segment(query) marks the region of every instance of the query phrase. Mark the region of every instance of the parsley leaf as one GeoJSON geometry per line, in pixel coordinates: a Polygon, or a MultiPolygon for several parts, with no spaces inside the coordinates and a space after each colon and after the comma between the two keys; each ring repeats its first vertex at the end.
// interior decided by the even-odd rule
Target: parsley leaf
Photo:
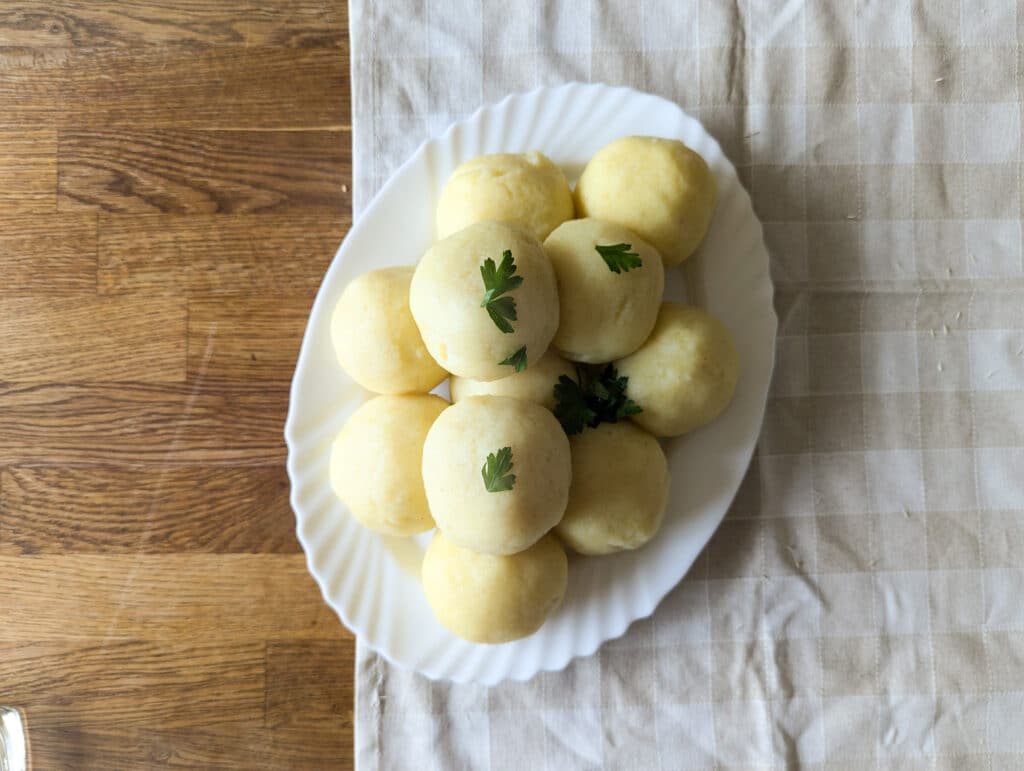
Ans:
{"type": "Polygon", "coordinates": [[[562,375],[554,387],[554,395],[556,402],[554,413],[568,435],[572,435],[581,432],[585,426],[590,425],[596,418],[596,414],[587,403],[587,394],[584,388],[580,383],[566,375],[562,375]]]}
{"type": "Polygon", "coordinates": [[[602,401],[604,409],[598,413],[605,422],[615,422],[619,419],[642,412],[640,406],[627,396],[628,377],[618,375],[613,365],[609,364],[595,382],[593,391],[596,397],[602,401]]]}
{"type": "Polygon", "coordinates": [[[563,374],[554,388],[556,404],[554,413],[568,435],[580,433],[586,426],[595,427],[605,422],[612,423],[642,411],[641,407],[627,396],[628,377],[620,377],[613,365],[608,364],[600,374],[595,374],[583,369],[577,369],[577,381],[563,374]]]}
{"type": "Polygon", "coordinates": [[[495,325],[504,333],[514,332],[512,325],[508,322],[517,320],[515,299],[508,297],[501,297],[521,286],[523,277],[514,275],[517,269],[510,250],[504,250],[500,264],[496,265],[494,260],[488,257],[480,267],[481,274],[485,290],[481,306],[486,309],[495,325]]]}
{"type": "Polygon", "coordinates": [[[506,446],[493,453],[488,454],[486,461],[481,471],[485,487],[489,492],[498,492],[512,490],[516,481],[516,475],[509,473],[513,468],[511,447],[506,446]]]}
{"type": "Polygon", "coordinates": [[[527,351],[526,346],[522,346],[516,351],[498,364],[503,365],[508,365],[513,367],[516,373],[524,371],[528,367],[527,358],[527,351]]]}
{"type": "Polygon", "coordinates": [[[491,301],[486,307],[486,309],[492,320],[501,331],[505,333],[510,333],[514,331],[512,326],[508,320],[514,321],[517,320],[517,314],[515,301],[512,297],[506,296],[491,301]]]}
{"type": "Polygon", "coordinates": [[[604,260],[610,270],[615,273],[627,272],[631,269],[642,267],[642,261],[638,253],[631,252],[632,244],[619,243],[614,245],[596,245],[595,249],[604,260]]]}

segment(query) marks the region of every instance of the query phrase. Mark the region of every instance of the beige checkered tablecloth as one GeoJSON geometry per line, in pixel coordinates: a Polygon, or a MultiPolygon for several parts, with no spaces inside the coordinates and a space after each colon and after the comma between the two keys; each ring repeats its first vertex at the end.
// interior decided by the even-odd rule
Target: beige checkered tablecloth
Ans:
{"type": "Polygon", "coordinates": [[[757,456],[725,523],[687,577],[650,618],[565,671],[491,689],[433,683],[387,665],[363,647],[358,654],[357,756],[360,769],[628,769],[747,768],[1024,769],[1024,292],[1021,122],[1024,9],[1012,0],[830,0],[823,2],[740,0],[529,0],[519,3],[484,0],[351,0],[356,205],[358,210],[425,137],[511,91],[575,80],[625,84],[670,98],[703,121],[738,167],[766,229],[781,325],[776,373],[757,456]]]}

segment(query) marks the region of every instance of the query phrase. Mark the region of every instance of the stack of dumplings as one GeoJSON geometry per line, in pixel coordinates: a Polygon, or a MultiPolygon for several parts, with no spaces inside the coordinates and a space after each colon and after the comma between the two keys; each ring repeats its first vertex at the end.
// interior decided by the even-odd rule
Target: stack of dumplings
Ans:
{"type": "Polygon", "coordinates": [[[359,276],[346,287],[333,312],[331,334],[339,364],[353,380],[376,395],[351,414],[331,448],[331,485],[354,519],[375,532],[402,537],[434,530],[422,563],[423,592],[438,621],[457,636],[476,643],[503,643],[534,634],[557,609],[568,587],[567,551],[594,556],[639,548],[656,536],[665,515],[671,477],[660,439],[681,436],[710,423],[728,407],[737,385],[740,362],[729,330],[706,310],[663,301],[666,271],[694,255],[710,224],[716,201],[715,180],[704,160],[678,140],[633,136],[607,144],[587,163],[574,192],[559,167],[541,153],[483,155],[457,167],[444,188],[436,212],[438,239],[413,267],[381,269],[359,276]],[[452,403],[428,393],[448,378],[452,403]]]}

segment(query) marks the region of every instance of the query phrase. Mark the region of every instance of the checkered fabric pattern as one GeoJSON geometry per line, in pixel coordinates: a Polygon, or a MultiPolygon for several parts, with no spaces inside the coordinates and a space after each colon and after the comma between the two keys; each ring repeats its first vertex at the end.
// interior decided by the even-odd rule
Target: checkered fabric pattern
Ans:
{"type": "Polygon", "coordinates": [[[574,80],[624,84],[671,98],[702,121],[735,163],[764,224],[781,320],[777,366],[757,455],[728,517],[688,576],[650,618],[568,670],[490,689],[434,683],[395,669],[362,647],[358,655],[357,758],[362,771],[385,769],[958,769],[1024,769],[1024,264],[1022,260],[1022,53],[1024,10],[1015,0],[820,0],[699,0],[529,0],[519,3],[472,0],[351,0],[356,206],[361,208],[422,139],[508,92],[574,80]]]}

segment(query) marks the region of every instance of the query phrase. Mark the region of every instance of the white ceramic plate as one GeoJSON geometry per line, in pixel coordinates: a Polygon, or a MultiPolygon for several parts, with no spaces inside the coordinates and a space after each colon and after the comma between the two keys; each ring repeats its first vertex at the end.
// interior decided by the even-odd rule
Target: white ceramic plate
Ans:
{"type": "Polygon", "coordinates": [[[730,162],[704,128],[672,102],[624,88],[575,83],[511,96],[450,127],[441,137],[425,142],[392,177],[347,236],[327,272],[311,312],[294,378],[285,433],[298,537],[306,553],[308,565],[328,604],[338,613],[345,625],[391,662],[435,679],[491,684],[507,679],[525,680],[539,671],[561,669],[574,657],[593,653],[603,642],[623,634],[632,621],[648,616],[686,573],[723,518],[748,466],[761,426],[774,355],[776,328],[768,259],[759,222],[730,162]],[[356,524],[332,493],[328,477],[329,446],[346,418],[369,395],[346,376],[336,362],[329,336],[330,314],[344,286],[357,275],[374,268],[415,263],[434,240],[433,212],[442,186],[457,164],[484,153],[541,150],[559,164],[573,183],[587,160],[607,142],[633,133],[679,138],[706,158],[718,181],[719,201],[711,229],[699,253],[688,262],[685,283],[681,269],[669,269],[667,296],[681,297],[687,286],[691,298],[721,318],[735,336],[742,366],[737,395],[725,414],[710,426],[666,445],[672,476],[670,504],[662,530],[650,544],[635,552],[571,561],[569,585],[564,604],[539,632],[526,639],[495,646],[472,644],[450,634],[432,617],[418,577],[425,537],[407,540],[381,537],[356,524]]]}

